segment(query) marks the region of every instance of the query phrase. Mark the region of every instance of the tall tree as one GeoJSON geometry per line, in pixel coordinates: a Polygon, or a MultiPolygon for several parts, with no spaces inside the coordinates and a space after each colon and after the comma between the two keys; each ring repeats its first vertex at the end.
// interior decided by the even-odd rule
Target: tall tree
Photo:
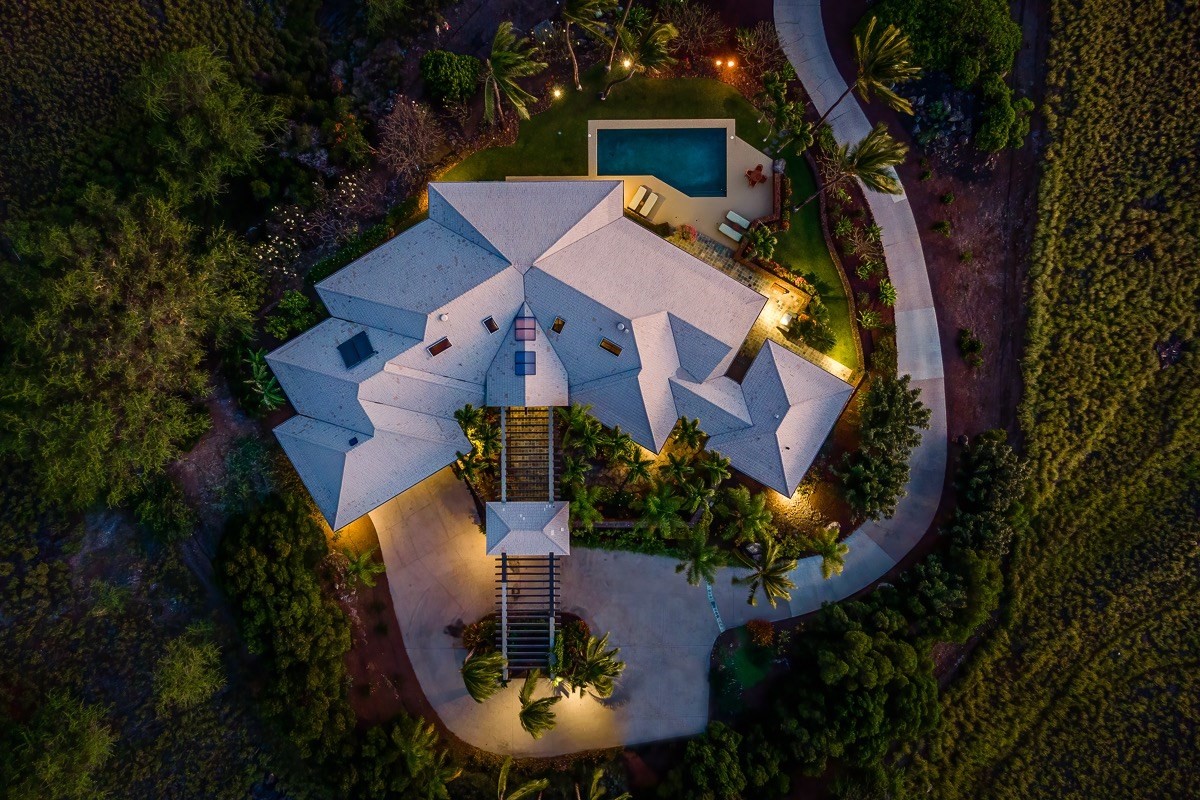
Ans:
{"type": "Polygon", "coordinates": [[[571,524],[579,530],[586,532],[591,532],[595,524],[603,520],[603,515],[599,508],[599,504],[606,498],[606,492],[603,486],[589,487],[577,484],[574,489],[572,498],[570,502],[570,516],[571,524]]]}
{"type": "Polygon", "coordinates": [[[520,703],[519,721],[522,727],[535,740],[539,739],[555,727],[556,721],[552,707],[563,699],[556,694],[534,700],[533,696],[541,676],[540,670],[533,669],[526,675],[519,697],[520,703]]]}
{"type": "Polygon", "coordinates": [[[671,538],[685,525],[679,515],[683,502],[682,498],[676,495],[672,486],[664,482],[659,482],[641,502],[641,515],[634,527],[640,532],[663,539],[671,538]]]}
{"type": "Polygon", "coordinates": [[[734,585],[749,585],[749,592],[747,601],[749,605],[757,605],[757,594],[760,588],[772,608],[776,607],[778,600],[790,600],[790,590],[796,587],[789,575],[797,566],[796,559],[788,559],[782,556],[777,542],[772,536],[763,543],[761,553],[757,559],[749,557],[741,549],[735,552],[740,564],[751,571],[748,575],[732,578],[734,585]]]}
{"type": "Polygon", "coordinates": [[[609,57],[605,68],[605,72],[611,72],[616,53],[621,41],[621,33],[625,30],[630,11],[634,4],[634,0],[626,0],[625,8],[620,21],[614,28],[614,35],[612,39],[609,57]]]}
{"type": "Polygon", "coordinates": [[[676,442],[682,446],[693,449],[699,449],[707,437],[705,433],[699,428],[699,420],[682,417],[678,420],[674,436],[676,442]]]}
{"type": "Polygon", "coordinates": [[[845,555],[849,552],[849,546],[838,539],[840,528],[836,522],[822,527],[809,537],[806,543],[822,560],[821,567],[822,576],[826,580],[842,573],[845,555]]]}
{"type": "Polygon", "coordinates": [[[572,24],[591,37],[604,41],[605,23],[601,20],[602,16],[617,8],[619,0],[564,0],[562,12],[564,20],[564,35],[572,65],[575,90],[582,90],[579,67],[572,38],[572,24]]]}
{"type": "Polygon", "coordinates": [[[770,533],[773,529],[773,517],[765,502],[765,496],[761,493],[752,494],[746,487],[737,486],[727,490],[723,499],[716,507],[717,514],[723,519],[723,534],[726,539],[738,544],[749,542],[758,542],[771,539],[770,533]]]}
{"type": "Polygon", "coordinates": [[[615,679],[624,671],[625,663],[615,659],[620,652],[619,648],[609,648],[609,634],[606,633],[601,639],[590,635],[578,662],[568,679],[573,689],[578,689],[581,695],[588,692],[600,699],[611,697],[615,686],[615,679]]]}
{"type": "Polygon", "coordinates": [[[623,490],[628,484],[642,482],[650,480],[654,460],[642,457],[640,448],[633,448],[626,457],[620,460],[620,464],[626,469],[619,488],[623,490]]]}
{"type": "Polygon", "coordinates": [[[497,800],[524,800],[549,788],[550,780],[543,778],[529,781],[508,792],[508,778],[513,762],[512,756],[507,756],[501,766],[499,773],[497,785],[497,800]]]}
{"type": "Polygon", "coordinates": [[[503,106],[506,100],[512,107],[520,119],[529,119],[528,103],[534,100],[534,96],[521,87],[517,81],[535,75],[546,69],[548,65],[533,58],[533,45],[526,39],[519,39],[513,31],[513,23],[506,21],[500,24],[494,36],[491,51],[484,63],[484,118],[490,124],[497,115],[502,126],[506,124],[503,106]]]}
{"type": "Polygon", "coordinates": [[[852,146],[835,144],[823,153],[820,160],[824,173],[824,182],[820,189],[810,195],[799,207],[803,207],[822,194],[846,181],[856,179],[862,182],[868,189],[885,194],[899,194],[904,191],[894,173],[894,167],[902,163],[908,151],[907,145],[892,138],[883,123],[879,123],[860,141],[852,146]]]}
{"type": "Polygon", "coordinates": [[[606,85],[600,95],[600,100],[606,100],[615,86],[629,80],[636,74],[643,72],[650,72],[673,64],[676,60],[670,53],[671,42],[679,35],[674,27],[668,23],[654,23],[639,35],[635,35],[623,27],[618,34],[627,64],[622,64],[627,72],[623,77],[611,80],[606,85]]]}
{"type": "Polygon", "coordinates": [[[716,580],[716,574],[720,564],[720,551],[709,542],[709,535],[712,519],[712,511],[705,509],[702,518],[692,531],[685,543],[685,560],[677,564],[675,568],[676,573],[686,572],[687,583],[696,587],[702,581],[711,584],[716,580]]]}
{"type": "Polygon", "coordinates": [[[698,465],[698,469],[705,477],[711,487],[716,488],[730,476],[730,460],[715,451],[708,451],[698,465]]]}
{"type": "Polygon", "coordinates": [[[876,95],[890,108],[905,114],[913,114],[910,102],[896,93],[893,86],[918,78],[922,69],[911,63],[912,47],[908,38],[893,25],[878,27],[878,18],[872,17],[863,32],[854,36],[854,56],[857,68],[856,78],[820,118],[815,127],[819,128],[830,114],[853,90],[867,103],[876,95]]]}
{"type": "Polygon", "coordinates": [[[666,463],[659,468],[660,475],[664,481],[668,481],[676,487],[682,487],[693,473],[690,454],[670,453],[666,463]]]}

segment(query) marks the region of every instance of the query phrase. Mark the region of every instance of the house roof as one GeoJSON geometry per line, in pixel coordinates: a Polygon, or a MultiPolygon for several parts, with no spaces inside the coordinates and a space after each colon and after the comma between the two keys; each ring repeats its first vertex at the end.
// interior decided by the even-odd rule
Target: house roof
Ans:
{"type": "Polygon", "coordinates": [[[565,181],[430,184],[430,217],[318,284],[317,289],[333,317],[270,353],[268,360],[299,415],[275,431],[324,515],[338,528],[447,465],[470,446],[452,417],[462,405],[546,406],[585,402],[605,425],[618,425],[643,446],[658,451],[680,415],[695,417],[737,469],[785,493],[795,488],[850,394],[851,386],[775,344],[768,342],[740,385],[724,375],[767,299],[624,217],[621,181],[565,181]],[[532,319],[533,338],[516,337],[517,318],[532,319]]]}
{"type": "Polygon", "coordinates": [[[503,552],[512,555],[570,555],[569,519],[569,504],[565,502],[525,502],[490,502],[486,504],[486,516],[485,525],[488,555],[498,555],[503,552]]]}

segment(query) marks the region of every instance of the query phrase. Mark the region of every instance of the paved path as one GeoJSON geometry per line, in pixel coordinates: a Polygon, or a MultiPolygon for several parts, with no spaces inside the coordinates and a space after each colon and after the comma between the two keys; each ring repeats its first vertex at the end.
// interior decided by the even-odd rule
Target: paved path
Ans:
{"type": "MultiPolygon", "coordinates": [[[[465,654],[443,628],[457,620],[471,622],[493,609],[493,560],[487,556],[468,491],[446,469],[371,513],[388,571],[395,609],[412,663],[426,695],[445,724],[464,741],[489,751],[526,756],[545,756],[692,735],[704,730],[708,711],[708,663],[718,628],[704,587],[689,587],[668,558],[578,549],[563,562],[564,608],[589,620],[597,632],[610,631],[628,666],[611,701],[571,698],[557,705],[558,728],[536,743],[518,727],[516,684],[480,706],[467,696],[457,669],[465,654]]],[[[813,612],[824,602],[839,601],[878,580],[919,541],[933,519],[941,492],[947,457],[945,398],[935,312],[916,226],[907,199],[866,193],[876,221],[881,227],[889,271],[899,293],[896,317],[900,372],[910,374],[933,412],[931,428],[911,457],[912,477],[894,519],[865,525],[848,538],[849,549],[843,574],[827,581],[821,578],[818,558],[804,559],[792,576],[797,586],[790,601],[776,609],[748,607],[743,590],[730,584],[733,570],[723,570],[712,590],[725,623],[732,628],[758,615],[776,619],[813,612]]],[[[776,0],[775,14],[784,48],[821,112],[844,88],[825,41],[818,0],[776,0]]],[[[868,130],[868,123],[856,101],[847,98],[831,121],[838,140],[856,140],[868,130]]]]}

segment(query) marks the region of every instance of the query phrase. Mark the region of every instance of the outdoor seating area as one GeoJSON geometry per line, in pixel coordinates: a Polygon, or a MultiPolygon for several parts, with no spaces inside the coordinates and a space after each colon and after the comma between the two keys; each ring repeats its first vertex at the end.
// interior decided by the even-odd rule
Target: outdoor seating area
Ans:
{"type": "Polygon", "coordinates": [[[649,187],[643,184],[639,187],[634,196],[627,206],[628,210],[640,216],[648,221],[653,221],[653,215],[657,211],[662,199],[661,195],[651,191],[649,187]]]}
{"type": "Polygon", "coordinates": [[[759,163],[753,170],[746,170],[745,174],[749,187],[753,188],[761,183],[765,183],[768,179],[767,175],[764,172],[763,164],[759,163]]]}

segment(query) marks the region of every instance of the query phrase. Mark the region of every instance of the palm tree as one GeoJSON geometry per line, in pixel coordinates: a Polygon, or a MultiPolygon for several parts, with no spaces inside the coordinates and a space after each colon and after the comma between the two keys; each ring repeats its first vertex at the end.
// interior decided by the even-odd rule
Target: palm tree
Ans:
{"type": "Polygon", "coordinates": [[[723,501],[717,505],[717,512],[725,520],[724,536],[737,544],[768,539],[772,526],[772,516],[765,504],[765,496],[761,493],[752,495],[747,488],[739,486],[728,490],[723,501]]]}
{"type": "Polygon", "coordinates": [[[639,72],[648,72],[673,64],[676,60],[669,52],[671,42],[678,36],[678,32],[674,26],[669,23],[655,23],[650,26],[638,37],[623,27],[618,33],[622,49],[628,55],[627,73],[624,77],[609,81],[600,95],[600,100],[606,100],[614,87],[630,79],[639,72]]]}
{"type": "Polygon", "coordinates": [[[620,463],[626,470],[618,490],[622,490],[631,482],[639,482],[649,480],[651,476],[651,468],[655,462],[651,459],[642,458],[640,449],[635,447],[628,452],[625,458],[620,459],[620,463]]]}
{"type": "Polygon", "coordinates": [[[583,453],[588,458],[594,457],[599,445],[601,436],[601,427],[599,421],[589,414],[591,406],[582,406],[577,403],[570,406],[559,408],[557,412],[565,427],[562,438],[562,447],[566,449],[572,446],[583,453]]]}
{"type": "MultiPolygon", "coordinates": [[[[578,782],[575,783],[575,792],[576,800],[606,800],[607,790],[602,783],[604,772],[603,768],[596,768],[593,772],[591,776],[588,790],[586,795],[581,794],[581,788],[578,782]]],[[[627,792],[609,799],[610,800],[632,800],[632,795],[627,792]]]]}
{"type": "Polygon", "coordinates": [[[779,144],[776,153],[781,153],[794,142],[797,146],[796,153],[801,154],[813,144],[815,127],[807,121],[803,103],[793,101],[784,104],[779,110],[777,121],[781,130],[786,131],[788,135],[779,144]]]}
{"type": "Polygon", "coordinates": [[[730,461],[719,453],[715,451],[708,451],[704,459],[699,462],[699,469],[706,477],[711,487],[715,488],[730,477],[730,461]]]}
{"type": "Polygon", "coordinates": [[[376,584],[375,576],[386,572],[386,566],[381,562],[376,561],[371,557],[379,548],[374,547],[359,554],[355,554],[351,548],[344,548],[342,552],[348,561],[346,568],[347,583],[352,586],[358,584],[372,589],[376,584]]]}
{"type": "Polygon", "coordinates": [[[507,662],[503,654],[499,652],[481,653],[477,654],[473,651],[468,655],[460,669],[468,693],[478,703],[482,703],[499,691],[502,675],[507,662]]]}
{"type": "Polygon", "coordinates": [[[645,534],[656,535],[663,539],[671,538],[684,523],[678,515],[684,501],[674,493],[674,489],[669,483],[659,482],[641,502],[641,516],[635,525],[635,529],[645,534]]]}
{"type": "Polygon", "coordinates": [[[603,519],[603,515],[598,507],[604,498],[604,488],[600,486],[589,487],[577,484],[573,499],[571,499],[569,511],[571,523],[578,529],[587,532],[591,532],[595,524],[603,519]]]}
{"type": "Polygon", "coordinates": [[[571,28],[573,24],[590,36],[605,41],[604,31],[606,26],[599,18],[617,7],[619,0],[564,0],[562,14],[565,22],[564,34],[573,69],[573,77],[576,90],[582,90],[579,68],[572,41],[571,28]]]}
{"type": "Polygon", "coordinates": [[[391,738],[399,751],[414,785],[422,787],[425,798],[448,798],[446,785],[460,776],[463,770],[449,762],[448,751],[439,748],[440,740],[435,725],[415,716],[404,719],[392,729],[391,738]]]}
{"type": "Polygon", "coordinates": [[[614,689],[614,681],[625,668],[624,662],[616,660],[620,648],[608,649],[609,634],[607,632],[601,640],[590,635],[584,649],[581,658],[569,680],[573,689],[579,689],[581,696],[586,690],[599,699],[611,697],[614,689]]]}
{"type": "Polygon", "coordinates": [[[716,573],[720,563],[720,550],[709,543],[708,536],[712,518],[712,511],[706,508],[700,521],[693,530],[691,536],[686,540],[685,560],[677,564],[675,568],[676,573],[686,572],[686,579],[689,584],[695,586],[702,581],[711,584],[716,580],[716,573]]]}
{"type": "Polygon", "coordinates": [[[560,701],[563,697],[554,695],[534,700],[533,695],[541,675],[540,670],[534,669],[527,674],[520,693],[521,709],[519,713],[519,720],[521,725],[536,741],[555,727],[556,719],[552,707],[560,701]]]}
{"type": "Polygon", "coordinates": [[[856,90],[864,102],[870,102],[872,95],[878,95],[887,106],[902,113],[912,114],[911,102],[896,93],[892,87],[919,77],[922,68],[911,63],[912,49],[909,39],[894,25],[888,25],[876,34],[877,18],[872,17],[863,33],[854,35],[854,47],[857,72],[855,82],[849,86],[820,118],[815,127],[819,128],[832,111],[839,105],[852,90],[856,90]]]}
{"type": "Polygon", "coordinates": [[[560,478],[564,486],[571,486],[584,484],[590,469],[590,465],[584,458],[568,455],[563,458],[563,467],[560,478]]]}
{"type": "Polygon", "coordinates": [[[705,433],[700,429],[698,420],[681,417],[678,422],[674,437],[677,443],[685,447],[698,450],[707,437],[705,433]]]}
{"type": "Polygon", "coordinates": [[[894,166],[902,163],[907,153],[907,145],[891,137],[884,124],[880,123],[863,139],[851,147],[846,145],[834,145],[832,151],[826,153],[825,164],[828,176],[823,186],[807,198],[797,209],[804,206],[823,193],[847,180],[858,179],[870,190],[887,194],[900,194],[903,190],[893,171],[894,166]]]}
{"type": "Polygon", "coordinates": [[[470,437],[475,428],[483,421],[483,409],[474,407],[473,405],[468,403],[463,408],[459,409],[454,412],[454,418],[459,424],[465,434],[470,437]]]}
{"type": "Polygon", "coordinates": [[[672,453],[668,455],[668,462],[659,468],[660,476],[678,486],[685,484],[688,478],[694,472],[689,455],[684,455],[672,453]]]}
{"type": "Polygon", "coordinates": [[[707,508],[715,495],[715,489],[702,481],[692,481],[683,485],[683,506],[689,513],[694,513],[703,505],[707,508]]]}
{"type": "Polygon", "coordinates": [[[532,45],[528,40],[520,39],[514,34],[512,22],[506,21],[500,24],[495,34],[490,54],[484,63],[484,117],[489,124],[497,113],[502,126],[506,124],[503,108],[504,99],[512,106],[519,118],[529,119],[527,104],[536,98],[518,85],[518,79],[529,77],[539,73],[547,68],[547,63],[533,60],[532,45]]]}
{"type": "Polygon", "coordinates": [[[626,433],[621,430],[619,426],[615,426],[612,430],[611,434],[602,438],[603,447],[608,450],[610,458],[621,461],[627,453],[635,450],[636,445],[633,439],[626,433]]]}
{"type": "Polygon", "coordinates": [[[627,0],[623,14],[619,24],[614,29],[614,35],[612,39],[610,53],[606,66],[605,72],[611,72],[614,59],[617,48],[621,40],[621,32],[625,30],[626,24],[630,11],[634,4],[634,0],[627,0]]]}
{"type": "Polygon", "coordinates": [[[508,775],[513,763],[512,756],[507,756],[504,761],[499,772],[497,788],[497,800],[521,800],[543,791],[551,785],[549,779],[543,778],[527,782],[511,792],[507,792],[508,775]]]}
{"type": "Polygon", "coordinates": [[[501,448],[499,426],[485,419],[476,427],[473,441],[479,448],[479,453],[483,458],[488,459],[497,454],[501,448]]]}
{"type": "Polygon", "coordinates": [[[761,556],[757,561],[740,550],[736,551],[736,556],[740,564],[753,572],[749,574],[731,579],[734,585],[748,584],[750,588],[747,601],[749,605],[757,605],[757,591],[761,588],[771,607],[775,608],[779,599],[790,600],[790,590],[795,588],[795,584],[788,576],[797,566],[796,560],[783,558],[780,553],[778,542],[773,538],[768,538],[764,544],[761,556]]]}
{"type": "Polygon", "coordinates": [[[823,578],[827,580],[833,576],[842,574],[844,566],[844,559],[849,550],[849,546],[844,542],[839,541],[840,525],[834,522],[823,527],[808,539],[808,543],[812,550],[822,558],[821,570],[823,578]]]}
{"type": "Polygon", "coordinates": [[[767,141],[779,125],[782,109],[787,102],[787,85],[780,73],[772,71],[764,74],[762,80],[762,88],[756,95],[754,99],[760,108],[759,124],[769,117],[771,121],[770,131],[763,141],[767,141]]]}

